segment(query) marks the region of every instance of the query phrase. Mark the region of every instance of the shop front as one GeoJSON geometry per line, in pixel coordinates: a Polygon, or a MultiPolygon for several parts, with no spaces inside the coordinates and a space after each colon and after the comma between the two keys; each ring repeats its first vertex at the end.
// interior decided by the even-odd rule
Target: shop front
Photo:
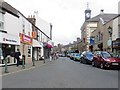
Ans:
{"type": "Polygon", "coordinates": [[[49,58],[50,57],[51,49],[52,47],[53,49],[53,46],[51,42],[45,42],[44,44],[43,42],[44,50],[44,55],[45,59],[49,58]]]}
{"type": "Polygon", "coordinates": [[[31,49],[33,49],[33,53],[32,53],[35,60],[40,60],[40,59],[42,56],[42,47],[43,47],[41,42],[40,42],[35,39],[33,39],[33,45],[32,43],[33,48],[31,49]]]}
{"type": "Polygon", "coordinates": [[[30,36],[20,33],[20,43],[21,41],[20,46],[19,48],[22,56],[23,54],[25,57],[25,63],[31,63],[32,61],[32,38],[30,36]]]}
{"type": "Polygon", "coordinates": [[[112,46],[113,44],[113,52],[117,54],[119,54],[120,52],[120,38],[117,38],[114,42],[113,40],[112,46]]]}
{"type": "Polygon", "coordinates": [[[4,64],[4,60],[9,54],[10,58],[10,61],[8,61],[9,64],[14,63],[16,63],[16,61],[14,57],[14,52],[15,54],[16,49],[20,44],[20,40],[19,36],[12,35],[5,33],[0,33],[0,64],[4,64]]]}

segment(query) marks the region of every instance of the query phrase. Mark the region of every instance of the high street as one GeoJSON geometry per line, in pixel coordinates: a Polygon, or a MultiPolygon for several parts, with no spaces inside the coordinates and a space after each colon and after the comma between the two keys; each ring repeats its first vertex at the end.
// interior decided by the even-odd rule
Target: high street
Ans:
{"type": "Polygon", "coordinates": [[[64,57],[62,57],[57,60],[47,63],[44,65],[31,69],[22,71],[7,75],[3,75],[2,78],[2,84],[3,88],[118,88],[118,71],[116,70],[104,70],[94,67],[93,67],[90,65],[81,64],[81,63],[73,61],[68,58],[64,57]]]}

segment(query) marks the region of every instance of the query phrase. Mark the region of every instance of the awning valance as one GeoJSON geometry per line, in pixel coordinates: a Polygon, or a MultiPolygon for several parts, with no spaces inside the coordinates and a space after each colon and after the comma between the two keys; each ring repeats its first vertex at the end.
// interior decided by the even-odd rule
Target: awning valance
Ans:
{"type": "Polygon", "coordinates": [[[53,48],[53,46],[51,44],[47,43],[46,44],[47,48],[53,48]]]}
{"type": "Polygon", "coordinates": [[[33,45],[31,46],[36,47],[42,47],[42,44],[38,41],[34,39],[33,40],[33,45]]]}

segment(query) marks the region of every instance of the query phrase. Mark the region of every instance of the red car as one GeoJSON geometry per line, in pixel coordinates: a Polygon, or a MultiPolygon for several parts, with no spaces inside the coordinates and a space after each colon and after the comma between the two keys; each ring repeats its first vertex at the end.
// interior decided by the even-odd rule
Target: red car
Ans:
{"type": "Polygon", "coordinates": [[[97,51],[99,52],[95,52],[92,63],[92,66],[100,66],[101,69],[106,68],[120,68],[120,58],[118,57],[112,57],[111,54],[105,51],[97,51]]]}

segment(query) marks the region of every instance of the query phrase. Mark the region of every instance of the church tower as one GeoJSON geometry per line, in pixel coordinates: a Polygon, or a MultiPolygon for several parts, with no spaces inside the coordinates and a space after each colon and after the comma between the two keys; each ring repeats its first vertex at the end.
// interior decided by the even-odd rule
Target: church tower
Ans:
{"type": "Polygon", "coordinates": [[[87,9],[85,11],[85,21],[91,18],[91,10],[89,8],[89,3],[87,1],[87,9]]]}

